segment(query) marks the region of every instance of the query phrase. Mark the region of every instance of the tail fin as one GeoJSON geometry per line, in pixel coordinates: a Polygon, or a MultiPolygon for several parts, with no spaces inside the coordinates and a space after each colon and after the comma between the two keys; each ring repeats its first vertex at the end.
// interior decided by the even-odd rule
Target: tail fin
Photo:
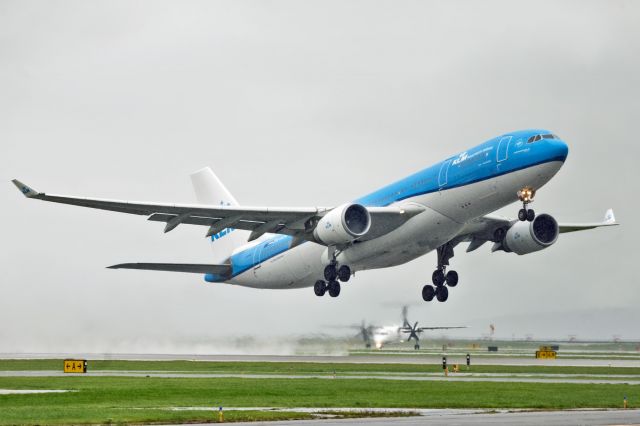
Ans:
{"type": "Polygon", "coordinates": [[[611,208],[607,210],[605,214],[604,221],[605,224],[612,224],[616,223],[616,221],[613,210],[611,208]]]}
{"type": "MultiPolygon", "coordinates": [[[[220,180],[208,166],[191,174],[191,178],[196,197],[200,204],[215,205],[226,205],[235,206],[239,205],[237,201],[220,180]]],[[[249,231],[241,230],[230,228],[226,228],[221,231],[211,236],[211,242],[214,254],[213,262],[220,263],[225,263],[236,248],[247,243],[250,233],[249,231]]]]}
{"type": "Polygon", "coordinates": [[[403,327],[410,327],[410,325],[407,318],[408,312],[408,306],[406,305],[405,304],[402,308],[403,327]]]}

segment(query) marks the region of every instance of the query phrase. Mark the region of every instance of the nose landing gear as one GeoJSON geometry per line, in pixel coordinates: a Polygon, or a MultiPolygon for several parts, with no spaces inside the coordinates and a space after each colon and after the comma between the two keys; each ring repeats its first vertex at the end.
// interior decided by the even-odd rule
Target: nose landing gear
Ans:
{"type": "Polygon", "coordinates": [[[527,208],[528,204],[532,203],[536,192],[534,188],[528,186],[523,188],[517,192],[518,199],[523,203],[523,208],[519,210],[518,215],[518,219],[521,221],[527,221],[532,222],[535,218],[535,213],[533,209],[527,208]]]}
{"type": "Polygon", "coordinates": [[[436,270],[432,273],[432,280],[433,286],[429,285],[425,285],[422,290],[422,296],[424,301],[431,301],[435,298],[441,302],[445,302],[448,298],[449,291],[447,287],[455,287],[458,283],[459,277],[457,272],[453,270],[447,272],[447,268],[450,258],[454,256],[454,243],[449,242],[437,248],[438,265],[436,270]]]}

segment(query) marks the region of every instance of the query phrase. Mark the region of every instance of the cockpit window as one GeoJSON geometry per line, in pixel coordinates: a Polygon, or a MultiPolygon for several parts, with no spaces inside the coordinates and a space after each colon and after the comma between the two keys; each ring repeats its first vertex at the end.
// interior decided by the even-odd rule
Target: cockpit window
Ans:
{"type": "Polygon", "coordinates": [[[542,139],[559,139],[559,137],[553,134],[540,134],[538,135],[534,135],[529,138],[527,142],[528,143],[532,143],[538,141],[542,139]]]}

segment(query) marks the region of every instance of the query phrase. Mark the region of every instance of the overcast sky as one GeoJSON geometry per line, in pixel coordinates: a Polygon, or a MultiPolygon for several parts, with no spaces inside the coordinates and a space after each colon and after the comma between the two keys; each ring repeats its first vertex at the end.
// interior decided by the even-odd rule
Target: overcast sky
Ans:
{"type": "MultiPolygon", "coordinates": [[[[425,325],[470,325],[458,335],[481,336],[495,323],[497,336],[612,338],[640,339],[640,294],[635,266],[640,256],[637,195],[639,178],[637,127],[640,116],[640,3],[635,1],[223,1],[76,1],[0,1],[0,177],[1,233],[0,256],[0,352],[35,351],[187,351],[186,342],[252,334],[282,336],[329,331],[328,324],[359,322],[362,318],[381,323],[397,321],[401,303],[416,302],[410,316],[425,325]],[[599,221],[610,206],[623,226],[561,236],[556,246],[528,256],[489,252],[488,246],[466,255],[460,245],[452,262],[461,279],[446,303],[423,303],[420,294],[436,263],[434,252],[397,268],[360,273],[344,287],[339,299],[317,298],[311,288],[288,291],[257,290],[205,283],[200,275],[104,269],[115,263],[140,261],[210,263],[205,228],[184,226],[163,235],[163,225],[140,217],[25,200],[9,181],[17,177],[40,191],[96,197],[169,202],[195,202],[188,174],[210,165],[240,202],[249,205],[293,206],[338,205],[500,134],[522,128],[547,128],[560,135],[571,147],[565,167],[536,197],[534,210],[551,214],[561,221],[599,221]]],[[[516,203],[500,211],[515,217],[516,203]]]]}

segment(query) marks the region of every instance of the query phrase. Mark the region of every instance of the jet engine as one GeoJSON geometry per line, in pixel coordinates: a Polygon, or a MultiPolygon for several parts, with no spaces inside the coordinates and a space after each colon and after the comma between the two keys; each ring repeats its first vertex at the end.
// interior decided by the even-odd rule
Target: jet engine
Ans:
{"type": "Polygon", "coordinates": [[[318,222],[313,232],[315,238],[326,245],[337,245],[349,243],[363,236],[368,232],[371,225],[371,218],[367,208],[359,204],[346,204],[335,208],[322,217],[318,222]]]}
{"type": "Polygon", "coordinates": [[[559,228],[556,220],[551,216],[547,214],[538,214],[532,222],[522,221],[517,222],[509,228],[502,242],[503,249],[507,252],[513,252],[519,255],[523,255],[544,249],[550,246],[556,242],[559,234],[559,228]]]}

